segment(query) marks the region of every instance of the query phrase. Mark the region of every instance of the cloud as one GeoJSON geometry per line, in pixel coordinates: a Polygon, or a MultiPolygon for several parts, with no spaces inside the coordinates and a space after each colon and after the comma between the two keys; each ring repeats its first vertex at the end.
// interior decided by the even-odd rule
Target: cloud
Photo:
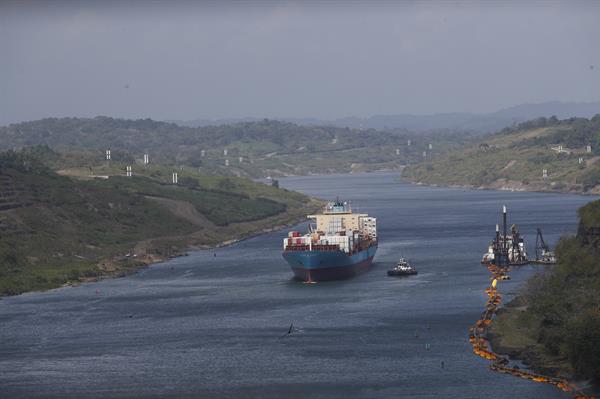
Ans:
{"type": "Polygon", "coordinates": [[[467,3],[461,2],[351,3],[350,7],[339,3],[267,2],[246,3],[136,2],[91,2],[0,2],[0,51],[6,61],[0,64],[0,91],[0,124],[48,116],[90,116],[101,114],[125,117],[147,117],[176,119],[238,117],[314,116],[323,118],[384,113],[428,113],[458,111],[484,112],[519,103],[552,100],[594,101],[600,88],[600,69],[590,69],[589,65],[600,65],[595,38],[600,37],[600,5],[592,2],[467,3]]]}

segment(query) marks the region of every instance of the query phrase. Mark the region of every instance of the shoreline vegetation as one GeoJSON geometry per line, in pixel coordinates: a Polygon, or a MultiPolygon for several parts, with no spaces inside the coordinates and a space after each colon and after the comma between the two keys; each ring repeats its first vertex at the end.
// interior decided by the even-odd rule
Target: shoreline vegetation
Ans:
{"type": "MultiPolygon", "coordinates": [[[[545,186],[538,186],[532,185],[524,186],[517,183],[513,184],[510,182],[502,181],[498,181],[493,184],[477,186],[473,185],[427,183],[422,181],[414,181],[406,179],[401,174],[400,179],[408,183],[420,186],[450,188],[469,190],[487,190],[500,191],[523,192],[551,193],[564,194],[570,194],[595,196],[600,195],[600,188],[584,192],[576,189],[566,189],[564,186],[559,189],[555,189],[545,186]]],[[[398,169],[401,171],[404,169],[398,169]]]]}
{"type": "MultiPolygon", "coordinates": [[[[212,245],[199,243],[184,247],[171,247],[169,254],[159,255],[154,253],[160,246],[148,246],[146,242],[140,242],[136,243],[135,248],[143,248],[147,253],[141,257],[135,252],[129,256],[118,256],[114,258],[101,261],[98,265],[104,273],[91,277],[81,277],[77,280],[73,281],[68,281],[58,287],[50,288],[51,289],[64,287],[75,286],[86,283],[99,281],[108,278],[115,278],[124,277],[128,275],[134,274],[143,269],[181,256],[188,256],[188,252],[193,251],[207,250],[223,248],[261,235],[276,231],[299,224],[306,220],[306,216],[294,219],[292,215],[287,218],[278,222],[282,223],[269,227],[260,228],[256,226],[257,222],[250,222],[249,230],[236,236],[232,236],[225,240],[212,245]]],[[[321,201],[314,199],[310,199],[315,206],[307,206],[303,209],[306,214],[312,213],[321,207],[321,201]]],[[[165,240],[174,240],[179,237],[162,237],[157,239],[158,241],[165,240]]],[[[260,225],[267,224],[271,222],[268,218],[260,221],[260,225]]]]}
{"type": "Polygon", "coordinates": [[[225,245],[298,222],[321,206],[322,202],[299,193],[238,177],[204,174],[192,169],[155,164],[135,167],[133,177],[124,177],[127,163],[115,161],[75,168],[67,168],[69,154],[60,154],[43,146],[0,153],[0,296],[56,288],[64,285],[129,274],[145,266],[184,254],[187,250],[212,248],[225,245]],[[174,172],[178,174],[177,185],[172,182],[174,172]]]}
{"type": "Polygon", "coordinates": [[[600,385],[600,200],[591,202],[578,210],[580,221],[577,236],[563,237],[555,249],[559,262],[553,267],[532,277],[517,296],[503,308],[499,310],[488,334],[488,338],[495,352],[520,360],[534,371],[571,381],[582,381],[588,388],[598,392],[600,385]]]}
{"type": "Polygon", "coordinates": [[[403,172],[403,179],[418,184],[436,185],[452,187],[517,191],[600,194],[600,132],[600,114],[589,119],[583,118],[574,118],[559,120],[555,118],[541,118],[504,129],[496,134],[483,137],[474,144],[461,148],[452,149],[439,156],[431,156],[418,163],[407,166],[403,172]]]}

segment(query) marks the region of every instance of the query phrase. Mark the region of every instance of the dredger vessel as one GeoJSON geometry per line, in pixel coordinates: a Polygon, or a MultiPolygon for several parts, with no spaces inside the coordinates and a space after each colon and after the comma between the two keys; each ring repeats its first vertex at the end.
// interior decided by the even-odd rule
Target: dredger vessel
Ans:
{"type": "Polygon", "coordinates": [[[504,205],[502,210],[503,222],[502,226],[503,230],[501,234],[499,225],[496,225],[496,232],[495,237],[489,247],[487,252],[483,255],[481,263],[484,265],[488,265],[492,264],[498,266],[505,267],[513,265],[525,265],[529,262],[523,237],[519,233],[517,225],[513,224],[510,229],[510,233],[507,232],[507,207],[504,205]]]}

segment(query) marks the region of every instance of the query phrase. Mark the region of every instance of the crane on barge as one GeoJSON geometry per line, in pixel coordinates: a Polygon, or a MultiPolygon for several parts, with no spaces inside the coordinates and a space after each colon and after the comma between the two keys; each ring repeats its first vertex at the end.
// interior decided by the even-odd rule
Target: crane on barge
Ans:
{"type": "Polygon", "coordinates": [[[536,241],[536,259],[531,263],[544,264],[556,264],[556,256],[554,252],[550,248],[545,241],[543,237],[542,231],[538,226],[537,230],[536,241]]]}

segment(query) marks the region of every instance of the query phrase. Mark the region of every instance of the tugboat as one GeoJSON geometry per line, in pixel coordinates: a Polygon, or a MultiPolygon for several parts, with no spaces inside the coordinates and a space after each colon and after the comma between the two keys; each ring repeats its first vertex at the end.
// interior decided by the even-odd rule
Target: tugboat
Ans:
{"type": "Polygon", "coordinates": [[[403,258],[401,258],[393,269],[387,271],[388,276],[402,276],[415,275],[419,272],[415,269],[403,258]]]}

